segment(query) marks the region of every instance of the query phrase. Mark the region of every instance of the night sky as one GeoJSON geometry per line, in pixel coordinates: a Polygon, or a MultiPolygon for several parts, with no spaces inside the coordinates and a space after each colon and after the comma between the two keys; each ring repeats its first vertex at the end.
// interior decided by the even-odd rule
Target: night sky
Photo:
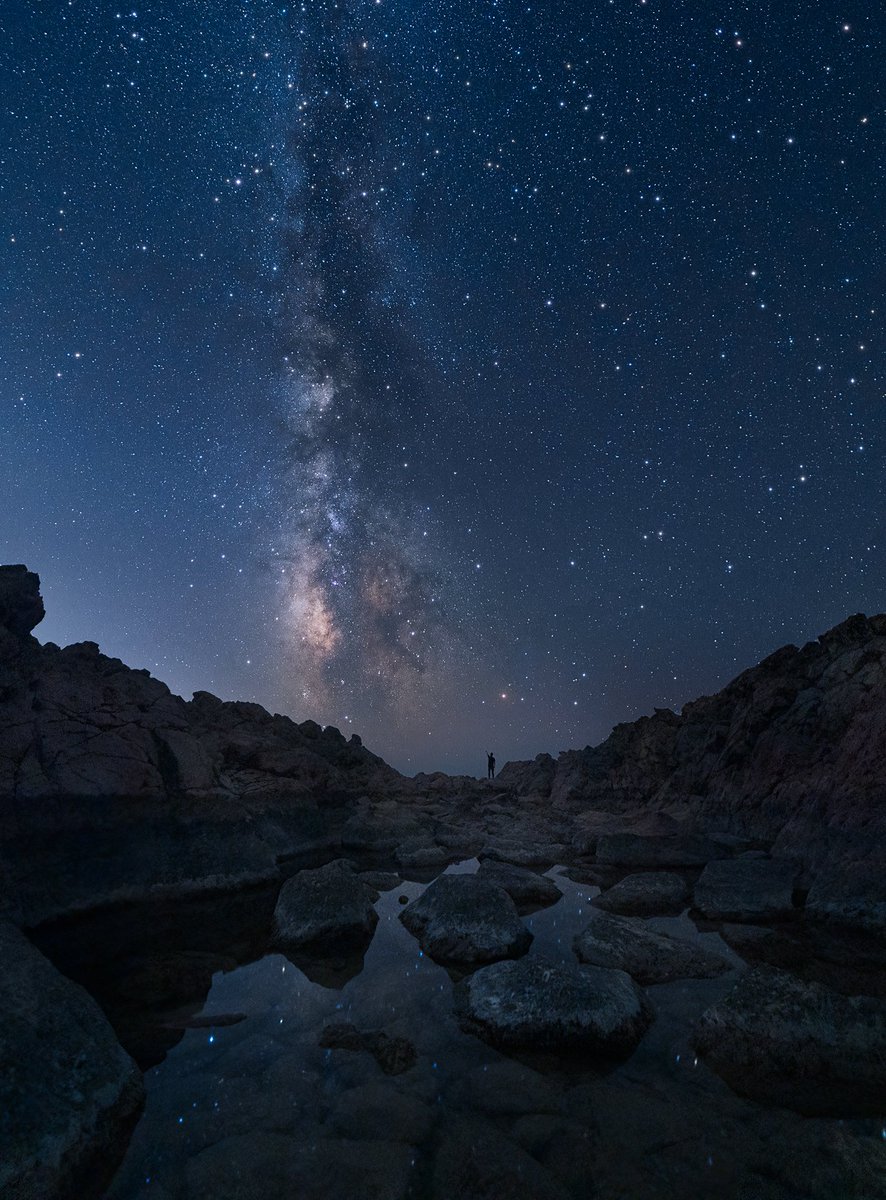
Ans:
{"type": "Polygon", "coordinates": [[[173,0],[119,8],[89,0],[4,5],[0,131],[0,559],[39,571],[49,614],[37,634],[62,644],[88,639],[188,696],[197,687],[352,731],[401,770],[485,771],[485,750],[504,760],[598,742],[615,723],[713,691],[780,644],[810,639],[852,612],[886,609],[886,432],[881,349],[884,185],[878,5],[590,0],[343,0],[290,6],[173,0]]]}

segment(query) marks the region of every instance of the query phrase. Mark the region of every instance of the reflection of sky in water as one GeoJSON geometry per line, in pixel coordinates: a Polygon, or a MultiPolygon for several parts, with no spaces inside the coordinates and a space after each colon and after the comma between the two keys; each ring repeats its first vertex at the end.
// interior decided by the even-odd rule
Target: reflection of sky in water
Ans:
{"type": "MultiPolygon", "coordinates": [[[[161,1065],[147,1072],[147,1107],[110,1194],[111,1200],[197,1196],[186,1184],[189,1160],[222,1140],[270,1131],[313,1145],[341,1135],[341,1105],[369,1084],[397,1106],[407,1101],[436,1116],[470,1111],[470,1072],[504,1059],[494,1050],[460,1031],[452,1014],[452,981],[448,973],[424,954],[399,920],[401,894],[414,900],[427,885],[405,881],[378,901],[380,921],[360,971],[338,991],[314,982],[279,953],[214,978],[204,1014],[246,1014],[238,1024],[189,1030],[161,1065]],[[324,1025],[351,1021],[359,1030],[378,1030],[413,1041],[419,1056],[416,1066],[401,1076],[385,1076],[369,1053],[324,1049],[318,1043],[324,1025]]],[[[846,1122],[807,1120],[781,1110],[765,1110],[738,1098],[688,1049],[688,1031],[697,1016],[732,985],[732,974],[718,980],[684,980],[647,989],[657,1018],[633,1056],[604,1074],[572,1063],[543,1065],[553,1086],[570,1095],[564,1106],[564,1138],[579,1117],[600,1141],[594,1164],[596,1181],[628,1195],[655,1195],[646,1189],[660,1170],[693,1195],[728,1194],[753,1161],[816,1154],[865,1154],[841,1128],[842,1149],[835,1144],[834,1131],[846,1122]]],[[[556,904],[525,918],[535,937],[529,955],[573,960],[572,939],[598,912],[588,902],[598,889],[576,884],[552,870],[565,896],[556,904]]],[[[651,920],[652,927],[702,944],[740,964],[716,934],[700,934],[686,915],[651,920]]],[[[249,1153],[243,1140],[231,1142],[232,1155],[249,1153]]],[[[476,870],[475,859],[450,868],[450,872],[476,870]]],[[[794,1194],[776,1189],[765,1194],[774,1198],[794,1194]]]]}

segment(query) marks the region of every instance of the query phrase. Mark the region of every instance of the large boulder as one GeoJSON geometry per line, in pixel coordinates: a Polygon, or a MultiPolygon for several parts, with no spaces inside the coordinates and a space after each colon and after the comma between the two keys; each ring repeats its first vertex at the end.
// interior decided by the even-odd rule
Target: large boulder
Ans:
{"type": "Polygon", "coordinates": [[[554,880],[520,866],[491,859],[483,859],[477,872],[477,878],[497,885],[505,890],[519,908],[540,907],[551,905],[559,900],[563,895],[554,880]]]}
{"type": "Polygon", "coordinates": [[[886,838],[876,838],[866,856],[849,855],[845,860],[825,863],[815,874],[806,900],[806,911],[810,916],[836,925],[855,926],[881,937],[886,933],[886,838]]]}
{"type": "Polygon", "coordinates": [[[793,912],[793,891],[798,872],[796,864],[783,860],[755,859],[737,859],[709,863],[695,885],[694,897],[695,907],[708,918],[729,921],[755,921],[785,917],[793,912]]]}
{"type": "Polygon", "coordinates": [[[756,967],[741,977],[734,990],[703,1014],[693,1033],[694,1044],[714,1070],[738,1092],[754,1099],[790,1107],[807,1114],[881,1115],[886,1088],[886,1001],[864,996],[846,996],[771,967],[756,967]]]}
{"type": "Polygon", "coordinates": [[[350,863],[345,860],[337,860],[318,869],[300,871],[283,885],[278,898],[273,921],[273,944],[281,948],[318,950],[368,942],[378,922],[378,916],[372,904],[372,890],[356,876],[350,863]]]}
{"type": "Polygon", "coordinates": [[[460,874],[445,874],[438,877],[424,892],[399,915],[403,923],[417,938],[423,949],[433,958],[445,962],[470,964],[491,962],[524,954],[532,941],[532,935],[520,919],[513,901],[504,889],[474,875],[460,874]]]}
{"type": "Polygon", "coordinates": [[[112,1164],[125,1150],[127,1131],[144,1098],[140,1071],[118,1043],[112,1029],[96,1002],[79,986],[62,976],[13,925],[0,921],[0,1011],[3,1015],[0,1029],[0,1195],[15,1200],[37,1197],[47,1200],[63,1194],[77,1194],[77,1181],[99,1157],[112,1164]]]}
{"type": "Polygon", "coordinates": [[[666,914],[680,912],[688,903],[690,890],[684,879],[674,872],[650,871],[632,874],[627,876],[601,894],[593,898],[592,904],[605,911],[638,916],[666,914]]]}
{"type": "Polygon", "coordinates": [[[601,913],[574,939],[574,949],[581,962],[625,971],[643,985],[666,983],[676,979],[716,977],[732,969],[732,965],[720,955],[686,941],[655,931],[643,920],[601,913]]]}
{"type": "Polygon", "coordinates": [[[519,795],[534,795],[544,799],[549,796],[557,768],[556,760],[548,753],[540,753],[531,761],[508,761],[498,774],[497,781],[519,795]]]}
{"type": "Polygon", "coordinates": [[[731,849],[727,844],[696,833],[654,834],[622,833],[602,834],[597,843],[597,858],[599,862],[638,867],[701,866],[713,860],[724,858],[730,855],[731,849]]]}
{"type": "Polygon", "coordinates": [[[617,1056],[631,1052],[651,1021],[651,1011],[643,993],[625,972],[597,967],[557,964],[537,959],[525,959],[518,962],[500,962],[480,970],[456,986],[456,1012],[462,1027],[498,1048],[564,1051],[579,1050],[602,1056],[617,1056]]]}

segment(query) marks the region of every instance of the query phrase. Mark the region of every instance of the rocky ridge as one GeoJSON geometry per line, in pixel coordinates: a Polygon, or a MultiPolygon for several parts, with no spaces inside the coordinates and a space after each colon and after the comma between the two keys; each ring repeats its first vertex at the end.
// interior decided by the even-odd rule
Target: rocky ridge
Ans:
{"type": "MultiPolygon", "coordinates": [[[[273,936],[290,954],[336,938],[367,943],[377,922],[374,889],[394,887],[398,878],[427,879],[455,859],[480,858],[479,876],[443,876],[401,915],[432,955],[466,966],[527,952],[531,938],[519,912],[557,901],[558,885],[532,871],[564,863],[572,878],[603,890],[591,903],[596,915],[573,948],[585,965],[543,965],[531,956],[482,968],[458,986],[456,1012],[464,1027],[492,1045],[630,1054],[652,1018],[642,986],[721,975],[728,964],[654,930],[641,917],[683,912],[718,929],[742,958],[768,963],[698,1023],[696,1046],[735,1091],[794,1106],[815,1072],[826,1074],[847,1110],[869,1111],[883,1088],[882,966],[886,961],[886,617],[853,617],[804,648],[785,647],[711,697],[619,727],[599,746],[507,765],[494,782],[432,774],[406,780],[353,737],[199,691],[187,702],[156,680],[83,643],[62,649],[31,636],[44,614],[37,575],[14,565],[0,568],[0,902],[9,1011],[24,1009],[28,1027],[7,1023],[13,1053],[53,1030],[45,1078],[22,1071],[27,1103],[8,1097],[7,1110],[44,1114],[20,1130],[4,1196],[17,1196],[47,1156],[41,1138],[54,1136],[51,1173],[39,1180],[47,1195],[60,1194],[131,1120],[142,1095],[136,1074],[98,1008],[28,941],[83,913],[122,913],[201,896],[270,894],[279,890],[273,936]],[[91,1053],[101,1068],[68,1092],[51,1082],[70,1057],[78,1071],[91,1053]],[[862,1059],[870,1064],[862,1095],[852,1080],[862,1059]],[[768,1058],[756,1069],[752,1047],[763,1036],[768,1058]],[[81,1021],[77,1029],[52,1022],[66,1011],[81,1021]],[[831,1028],[841,1035],[836,1058],[827,1048],[831,1028]],[[817,956],[824,944],[828,960],[824,983],[817,956]],[[779,973],[787,959],[806,975],[779,973]],[[45,997],[57,997],[57,1015],[46,1011],[45,997]]],[[[407,1072],[415,1051],[400,1038],[343,1027],[329,1036],[329,1047],[372,1054],[386,1074],[407,1072]]],[[[373,1091],[335,1118],[349,1133],[378,1130],[378,1098],[373,1091]]],[[[212,974],[211,955],[193,965],[201,980],[212,974]]],[[[193,1170],[215,1171],[211,1154],[193,1170]]]]}

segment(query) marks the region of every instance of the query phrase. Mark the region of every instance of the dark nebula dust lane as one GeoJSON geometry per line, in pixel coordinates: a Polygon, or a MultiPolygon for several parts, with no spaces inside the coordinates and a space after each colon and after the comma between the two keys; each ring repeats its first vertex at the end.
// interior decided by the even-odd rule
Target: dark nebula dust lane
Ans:
{"type": "Polygon", "coordinates": [[[490,747],[500,761],[598,741],[613,723],[711,691],[782,642],[807,640],[854,611],[884,608],[882,496],[886,487],[880,297],[882,120],[877,91],[883,32],[872,10],[618,0],[601,8],[571,1],[529,6],[498,0],[221,5],[157,3],[114,11],[86,1],[15,7],[0,15],[4,80],[0,125],[4,207],[0,325],[0,557],[40,571],[50,614],[42,635],[60,642],[89,638],[187,694],[200,687],[355,731],[399,768],[482,771],[490,747]]]}

